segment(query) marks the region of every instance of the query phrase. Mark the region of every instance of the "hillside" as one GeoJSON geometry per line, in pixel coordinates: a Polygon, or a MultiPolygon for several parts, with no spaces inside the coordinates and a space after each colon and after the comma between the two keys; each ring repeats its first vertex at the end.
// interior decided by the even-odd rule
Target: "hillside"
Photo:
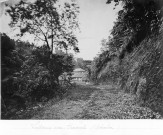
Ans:
{"type": "Polygon", "coordinates": [[[31,2],[22,0],[12,4],[4,2],[0,3],[5,7],[4,14],[10,18],[8,25],[14,31],[7,34],[0,32],[1,36],[1,47],[2,51],[1,66],[1,70],[2,74],[1,79],[1,113],[2,119],[142,119],[158,119],[162,118],[163,114],[163,20],[163,0],[106,0],[106,4],[102,1],[87,2],[85,6],[89,9],[82,11],[82,4],[74,0],[68,1],[46,0],[35,0],[31,2]],[[95,57],[93,61],[83,59],[86,54],[90,57],[95,49],[96,45],[100,45],[101,49],[95,57]],[[76,58],[73,56],[80,52],[83,53],[83,58],[76,58]],[[85,17],[83,24],[80,21],[83,12],[85,17]],[[103,10],[103,7],[109,8],[109,3],[112,10],[103,10]],[[113,16],[113,10],[116,9],[117,14],[113,16]],[[114,23],[109,14],[114,18],[114,23]],[[109,33],[109,25],[112,27],[109,33]],[[106,35],[102,28],[107,31],[106,35]],[[12,40],[10,33],[14,36],[12,40]],[[25,36],[27,41],[23,40],[25,36]],[[32,38],[28,37],[28,33],[32,38]],[[75,68],[80,68],[80,71],[75,68]]]}
{"type": "Polygon", "coordinates": [[[149,107],[153,110],[162,114],[163,114],[163,51],[163,15],[163,5],[162,0],[150,0],[152,1],[145,0],[141,1],[135,0],[128,1],[124,0],[116,1],[118,0],[108,0],[107,3],[109,4],[113,1],[116,3],[115,6],[120,4],[122,1],[123,8],[118,13],[118,17],[111,31],[111,35],[105,42],[101,41],[102,47],[102,51],[100,55],[96,58],[94,60],[91,67],[91,78],[94,83],[109,83],[118,84],[124,92],[126,92],[136,96],[135,99],[140,106],[144,106],[149,107]]]}
{"type": "MultiPolygon", "coordinates": [[[[163,30],[160,29],[160,30],[159,34],[148,37],[147,37],[130,53],[126,52],[123,59],[121,59],[115,56],[110,59],[112,60],[109,60],[102,66],[97,75],[97,79],[99,83],[103,83],[107,84],[111,82],[112,83],[120,85],[121,89],[125,92],[129,93],[136,96],[136,100],[139,105],[149,107],[153,110],[157,112],[163,113],[163,80],[163,38],[162,40],[163,34],[163,30]]],[[[103,60],[100,61],[104,62],[103,60]]]]}
{"type": "Polygon", "coordinates": [[[124,90],[133,94],[136,94],[140,104],[143,105],[147,106],[151,108],[156,111],[161,111],[162,113],[163,101],[163,63],[163,38],[162,40],[163,35],[163,31],[160,31],[159,35],[155,36],[156,37],[145,38],[140,44],[131,54],[127,54],[125,58],[122,60],[121,65],[122,66],[126,69],[123,77],[121,81],[121,85],[124,90]]]}

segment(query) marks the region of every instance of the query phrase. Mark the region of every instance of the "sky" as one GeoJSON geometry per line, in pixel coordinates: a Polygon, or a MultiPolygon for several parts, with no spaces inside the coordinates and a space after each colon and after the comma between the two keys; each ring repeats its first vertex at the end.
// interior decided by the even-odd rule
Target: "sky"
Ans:
{"type": "Polygon", "coordinates": [[[114,6],[114,3],[110,4],[106,4],[106,0],[78,0],[80,8],[79,20],[80,24],[81,33],[78,36],[80,53],[76,56],[86,59],[91,60],[100,52],[100,47],[101,40],[108,37],[113,26],[113,22],[115,21],[117,17],[117,13],[120,9],[120,6],[113,10],[114,6]]]}
{"type": "MultiPolygon", "coordinates": [[[[78,46],[80,50],[80,53],[76,54],[75,53],[75,57],[79,57],[84,59],[85,60],[93,60],[93,59],[100,51],[100,44],[101,40],[108,37],[115,21],[117,17],[117,13],[120,9],[121,8],[120,6],[115,9],[113,9],[114,7],[114,3],[108,4],[106,4],[106,0],[77,0],[79,5],[80,11],[79,17],[80,29],[80,33],[77,34],[78,40],[78,46]]],[[[10,19],[9,17],[4,15],[4,14],[1,7],[0,13],[1,17],[0,18],[0,32],[4,32],[10,34],[11,34],[11,31],[8,25],[10,21],[10,19]]],[[[11,2],[9,3],[15,3],[20,0],[10,0],[11,2]]]]}

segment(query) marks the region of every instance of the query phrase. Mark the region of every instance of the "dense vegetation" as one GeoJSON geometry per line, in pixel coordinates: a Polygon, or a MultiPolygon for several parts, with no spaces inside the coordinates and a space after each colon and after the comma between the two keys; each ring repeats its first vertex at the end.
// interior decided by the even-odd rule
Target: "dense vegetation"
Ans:
{"type": "Polygon", "coordinates": [[[62,54],[52,54],[52,58],[49,60],[48,58],[49,54],[47,50],[46,46],[36,47],[27,42],[17,41],[11,40],[7,35],[3,34],[2,35],[2,92],[2,112],[6,113],[6,111],[13,112],[18,111],[16,110],[24,109],[32,103],[48,101],[50,99],[57,96],[62,96],[66,91],[65,86],[60,84],[59,77],[64,73],[71,74],[74,66],[72,62],[72,56],[64,53],[62,54]],[[53,81],[53,83],[50,82],[53,81]]]}
{"type": "Polygon", "coordinates": [[[74,60],[74,62],[73,62],[75,66],[75,68],[81,68],[85,70],[88,74],[87,75],[87,76],[90,80],[91,74],[91,67],[90,69],[91,65],[91,62],[93,61],[89,60],[85,60],[82,58],[76,58],[78,59],[74,60]]]}
{"type": "Polygon", "coordinates": [[[115,6],[121,4],[123,8],[118,13],[118,17],[111,32],[111,36],[107,39],[102,41],[102,48],[101,54],[95,58],[93,62],[91,67],[92,73],[91,77],[94,82],[98,83],[103,82],[107,83],[111,82],[120,85],[123,90],[137,96],[137,100],[140,105],[148,106],[149,107],[156,111],[163,112],[162,108],[163,104],[162,79],[163,75],[162,56],[163,52],[162,51],[163,40],[162,39],[163,33],[162,29],[163,25],[162,23],[163,15],[163,0],[108,0],[107,3],[115,2],[115,6]]]}
{"type": "Polygon", "coordinates": [[[74,32],[78,29],[78,8],[77,4],[73,1],[62,3],[64,4],[59,5],[56,0],[38,0],[33,3],[29,3],[22,0],[16,5],[12,6],[8,6],[7,13],[11,16],[12,22],[11,20],[10,26],[21,31],[16,35],[20,37],[23,36],[27,33],[32,34],[35,39],[35,43],[39,44],[39,48],[32,44],[25,42],[19,40],[15,41],[11,39],[5,34],[1,34],[2,46],[2,110],[2,118],[9,118],[18,111],[25,109],[35,103],[47,101],[54,97],[62,97],[70,84],[69,81],[71,78],[71,73],[74,67],[73,60],[73,56],[68,53],[68,50],[72,49],[77,52],[79,51],[77,44],[77,39],[74,32]],[[56,48],[60,50],[60,54],[55,51],[56,48]],[[68,76],[65,79],[64,75],[68,76]]]}
{"type": "MultiPolygon", "coordinates": [[[[123,9],[118,12],[118,17],[111,32],[111,36],[107,39],[103,39],[101,42],[101,53],[95,58],[90,66],[91,61],[85,61],[81,58],[74,60],[73,56],[68,53],[70,49],[79,52],[77,45],[78,41],[75,32],[79,28],[78,19],[78,14],[79,12],[77,4],[73,0],[62,4],[57,3],[57,0],[37,0],[32,3],[22,0],[19,3],[13,6],[8,6],[6,14],[10,15],[12,20],[10,24],[11,27],[20,31],[17,34],[18,37],[29,36],[25,34],[31,34],[35,38],[35,42],[31,43],[19,40],[14,40],[5,34],[1,33],[1,49],[2,53],[1,66],[2,76],[1,81],[2,87],[1,91],[2,111],[2,119],[19,118],[18,114],[21,112],[30,108],[36,104],[46,102],[50,99],[54,98],[55,99],[61,98],[66,94],[67,90],[71,85],[70,81],[72,72],[74,67],[78,68],[82,68],[88,71],[91,81],[95,83],[115,84],[121,88],[119,89],[134,95],[131,95],[139,105],[149,107],[156,112],[163,113],[163,85],[163,38],[162,40],[163,32],[163,4],[162,0],[107,0],[107,4],[114,2],[116,6],[121,4],[123,9]]],[[[119,104],[123,98],[124,93],[120,92],[118,96],[120,98],[119,102],[116,97],[117,93],[117,90],[113,101],[117,100],[119,104]]],[[[132,116],[132,110],[128,115],[131,113],[131,118],[136,118],[132,116]]],[[[83,88],[80,93],[84,94],[83,88]]],[[[143,118],[149,118],[147,117],[140,116],[143,118]]],[[[90,92],[89,89],[86,94],[90,92]]],[[[31,118],[32,115],[27,117],[31,118]]],[[[150,117],[156,118],[151,115],[150,117]]],[[[104,97],[104,95],[99,97],[104,97]]]]}

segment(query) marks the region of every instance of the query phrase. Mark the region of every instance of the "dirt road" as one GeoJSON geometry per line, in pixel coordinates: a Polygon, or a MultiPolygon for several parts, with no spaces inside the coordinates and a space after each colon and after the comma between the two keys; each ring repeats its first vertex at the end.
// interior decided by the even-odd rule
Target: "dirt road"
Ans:
{"type": "Polygon", "coordinates": [[[70,93],[68,97],[58,102],[51,101],[45,106],[43,110],[33,117],[32,119],[152,119],[161,118],[161,116],[157,113],[155,113],[148,108],[141,107],[136,104],[134,98],[134,96],[120,92],[119,89],[114,86],[102,86],[84,85],[80,85],[70,91],[70,93]]]}

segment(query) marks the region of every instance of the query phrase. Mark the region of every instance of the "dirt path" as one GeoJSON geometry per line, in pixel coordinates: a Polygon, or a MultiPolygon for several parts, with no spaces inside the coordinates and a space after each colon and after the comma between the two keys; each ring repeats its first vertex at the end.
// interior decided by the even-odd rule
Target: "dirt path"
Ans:
{"type": "Polygon", "coordinates": [[[78,86],[69,92],[71,92],[72,93],[68,97],[58,102],[57,103],[52,101],[47,104],[41,112],[33,117],[32,119],[147,119],[152,118],[156,119],[161,117],[159,114],[155,113],[148,108],[140,107],[134,103],[134,97],[128,94],[125,94],[119,91],[116,87],[108,86],[103,86],[81,85],[83,86],[78,86]]]}

